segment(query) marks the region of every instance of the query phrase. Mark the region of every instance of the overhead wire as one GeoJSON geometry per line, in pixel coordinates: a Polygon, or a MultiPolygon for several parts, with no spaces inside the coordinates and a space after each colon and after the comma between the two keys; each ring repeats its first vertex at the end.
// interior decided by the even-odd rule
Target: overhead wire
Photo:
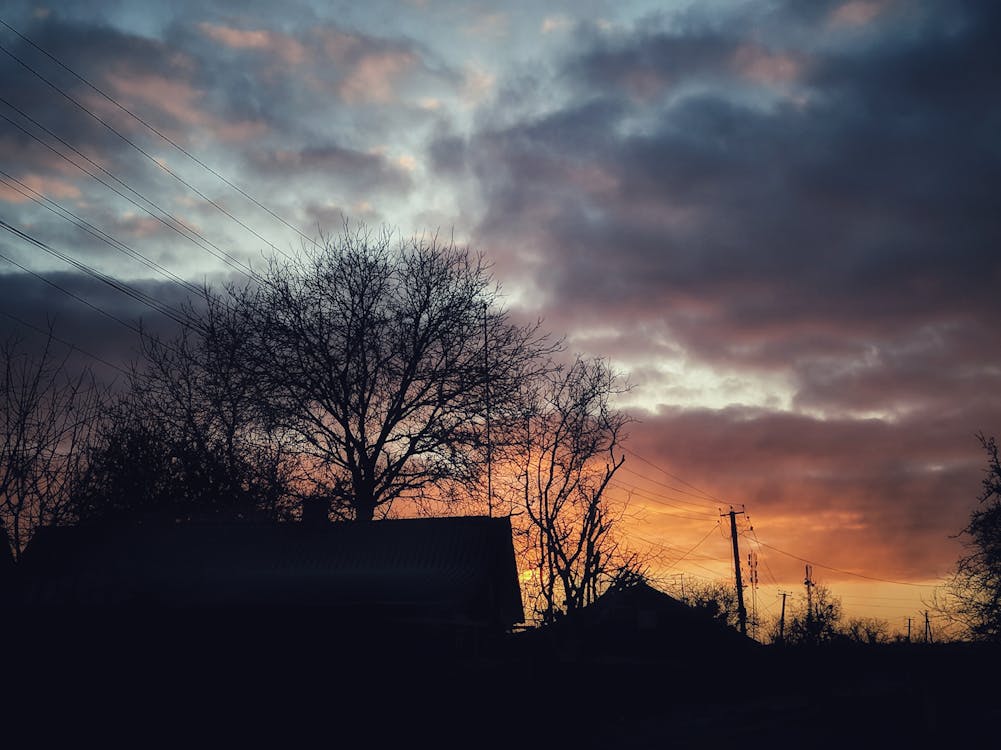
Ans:
{"type": "Polygon", "coordinates": [[[652,495],[647,494],[639,490],[632,489],[615,480],[609,482],[609,486],[630,494],[675,510],[663,510],[658,512],[664,513],[679,518],[701,521],[708,520],[710,516],[708,514],[699,516],[675,512],[677,510],[688,512],[688,509],[682,508],[679,509],[668,501],[652,495]]]}
{"type": "Polygon", "coordinates": [[[713,500],[673,485],[653,479],[644,474],[642,474],[627,466],[623,466],[622,471],[640,478],[655,485],[689,497],[701,499],[704,503],[694,503],[689,500],[678,499],[678,503],[686,503],[701,508],[706,505],[719,506],[719,502],[713,500]]]}
{"type": "MultiPolygon", "coordinates": [[[[198,328],[196,324],[174,309],[126,283],[118,280],[93,268],[86,264],[58,250],[44,242],[0,219],[0,228],[29,243],[56,258],[65,262],[94,279],[122,293],[187,328],[198,328]]],[[[138,329],[126,323],[128,327],[138,333],[138,329]]],[[[25,270],[29,270],[19,264],[15,264],[25,270]]],[[[90,306],[97,308],[89,302],[84,302],[90,306]]],[[[115,316],[105,313],[111,317],[115,316]]]]}
{"type": "Polygon", "coordinates": [[[269,246],[276,252],[290,259],[290,256],[273,243],[179,175],[160,160],[153,156],[141,146],[129,138],[70,94],[54,83],[14,53],[0,42],[0,51],[7,55],[73,104],[82,111],[102,125],[139,153],[159,169],[172,177],[209,204],[269,246]]]}
{"type": "Polygon", "coordinates": [[[4,179],[11,187],[43,208],[60,217],[116,250],[136,260],[171,281],[183,287],[190,292],[200,295],[203,289],[181,277],[132,247],[97,227],[52,199],[31,187],[21,180],[0,169],[0,179],[4,179]]]}
{"type": "Polygon", "coordinates": [[[54,335],[51,331],[47,331],[22,319],[16,315],[0,309],[0,314],[12,320],[16,323],[24,327],[50,337],[55,341],[64,345],[94,360],[127,376],[131,376],[130,372],[119,365],[113,363],[73,343],[54,335]]]}
{"type": "MultiPolygon", "coordinates": [[[[758,543],[763,546],[792,558],[811,565],[831,571],[864,579],[891,584],[925,588],[935,588],[940,584],[925,584],[902,581],[897,581],[859,573],[816,562],[806,558],[799,556],[758,540],[758,543]]],[[[746,537],[746,533],[741,535],[746,537]]]]}
{"type": "Polygon", "coordinates": [[[39,273],[25,266],[0,252],[0,259],[5,261],[70,297],[138,334],[141,333],[140,329],[115,315],[92,303],[86,299],[69,290],[39,273]]]}
{"type": "MultiPolygon", "coordinates": [[[[691,496],[694,494],[652,478],[633,470],[626,466],[622,466],[621,471],[635,476],[645,481],[670,490],[691,496]]],[[[718,503],[714,503],[706,499],[703,503],[698,503],[682,498],[673,498],[676,502],[686,504],[696,508],[704,509],[711,506],[718,507],[718,503]]]]}
{"type": "MultiPolygon", "coordinates": [[[[251,268],[178,218],[155,203],[99,165],[97,167],[108,174],[117,182],[152,206],[163,215],[159,215],[108,183],[103,179],[64,154],[12,119],[0,112],[0,117],[76,168],[167,227],[225,264],[239,271],[252,280],[261,281],[260,276],[251,268]],[[195,241],[196,236],[201,242],[195,241]],[[164,216],[170,219],[169,223],[164,216]]],[[[84,159],[93,163],[89,158],[81,154],[84,159]]]]}
{"type": "Polygon", "coordinates": [[[682,556],[668,567],[667,570],[669,570],[685,559],[708,539],[710,535],[714,532],[719,524],[718,520],[715,526],[712,528],[694,545],[682,556]]]}
{"type": "Polygon", "coordinates": [[[625,447],[624,450],[634,457],[656,469],[671,478],[679,482],[697,492],[701,496],[725,505],[724,501],[713,495],[690,483],[640,455],[631,449],[625,447]]]}
{"type": "Polygon", "coordinates": [[[316,240],[304,233],[246,191],[200,159],[145,119],[120,103],[117,99],[106,92],[51,53],[2,19],[0,19],[1,24],[40,53],[44,55],[120,110],[128,115],[197,164],[288,228],[296,233],[304,240],[318,246],[316,240]]]}

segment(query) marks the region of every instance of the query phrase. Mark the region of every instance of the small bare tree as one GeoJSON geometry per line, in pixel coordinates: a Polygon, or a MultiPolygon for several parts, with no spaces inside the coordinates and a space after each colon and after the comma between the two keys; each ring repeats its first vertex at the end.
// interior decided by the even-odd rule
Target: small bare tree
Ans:
{"type": "Polygon", "coordinates": [[[636,561],[624,550],[614,530],[622,511],[613,507],[606,494],[609,483],[624,461],[622,442],[628,418],[610,404],[612,397],[623,390],[616,375],[603,360],[577,359],[572,365],[551,371],[529,401],[532,409],[524,416],[520,446],[523,519],[520,524],[524,559],[531,577],[527,586],[535,614],[545,623],[592,603],[622,570],[636,566],[636,561]]]}
{"type": "Polygon", "coordinates": [[[891,637],[889,623],[885,620],[873,617],[855,617],[847,620],[840,628],[840,634],[850,642],[871,645],[875,645],[889,642],[891,637]]]}
{"type": "Polygon", "coordinates": [[[735,630],[739,630],[738,602],[735,585],[731,582],[719,580],[702,583],[690,583],[681,601],[711,616],[714,620],[735,630]]]}
{"type": "Polygon", "coordinates": [[[34,356],[27,353],[20,339],[8,339],[0,348],[1,367],[0,376],[0,520],[16,560],[19,556],[36,528],[44,524],[58,523],[64,519],[70,490],[89,435],[99,419],[104,397],[87,370],[71,375],[66,357],[58,358],[53,348],[54,340],[50,332],[39,354],[34,356]]]}
{"type": "Polygon", "coordinates": [[[162,340],[146,335],[142,339],[144,362],[132,372],[129,390],[115,403],[101,430],[96,434],[74,491],[72,506],[79,522],[163,517],[177,522],[205,516],[249,517],[275,517],[289,513],[289,461],[283,445],[264,425],[253,374],[243,368],[241,350],[248,338],[240,328],[243,322],[230,308],[212,308],[218,301],[206,294],[211,313],[205,316],[213,329],[183,329],[174,339],[162,340]]]}
{"type": "Polygon", "coordinates": [[[792,615],[786,625],[784,642],[789,645],[801,645],[814,646],[829,643],[839,638],[843,612],[841,600],[832,593],[829,588],[823,585],[817,585],[813,590],[811,600],[804,600],[800,606],[793,608],[792,615]]]}

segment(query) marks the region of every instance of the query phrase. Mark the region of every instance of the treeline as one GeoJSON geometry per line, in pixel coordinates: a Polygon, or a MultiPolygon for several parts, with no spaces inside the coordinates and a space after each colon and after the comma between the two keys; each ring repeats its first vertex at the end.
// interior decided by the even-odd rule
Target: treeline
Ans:
{"type": "MultiPolygon", "coordinates": [[[[761,643],[794,646],[814,646],[851,643],[871,645],[906,642],[910,639],[906,632],[895,628],[885,619],[873,617],[850,617],[846,615],[841,599],[826,585],[814,585],[810,601],[803,597],[789,598],[785,615],[778,614],[750,622],[749,629],[761,643]]],[[[707,581],[700,583],[688,583],[678,598],[732,629],[738,629],[738,607],[736,590],[732,583],[721,581],[707,581]]],[[[913,642],[924,641],[923,628],[920,634],[915,630],[913,642]]]]}

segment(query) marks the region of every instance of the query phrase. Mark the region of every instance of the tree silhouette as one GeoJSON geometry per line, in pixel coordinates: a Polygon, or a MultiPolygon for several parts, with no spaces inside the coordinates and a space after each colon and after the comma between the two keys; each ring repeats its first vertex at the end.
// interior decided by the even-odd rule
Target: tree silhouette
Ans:
{"type": "Polygon", "coordinates": [[[804,600],[800,607],[794,608],[791,617],[786,624],[784,642],[789,645],[803,645],[814,646],[830,643],[839,639],[843,611],[840,599],[832,594],[828,587],[821,585],[817,585],[813,588],[811,601],[804,600]]]}
{"type": "Polygon", "coordinates": [[[0,346],[0,443],[0,523],[17,560],[36,527],[65,520],[72,483],[91,431],[101,410],[104,397],[87,370],[72,375],[66,358],[57,358],[54,348],[51,330],[38,356],[28,355],[19,339],[9,339],[0,346]]]}
{"type": "Polygon", "coordinates": [[[839,633],[850,642],[871,645],[889,642],[891,638],[889,623],[885,620],[873,617],[855,617],[847,620],[839,629],[839,633]]]}
{"type": "Polygon", "coordinates": [[[736,630],[739,626],[738,604],[735,586],[730,583],[719,581],[712,581],[704,583],[689,583],[681,600],[687,604],[708,614],[715,620],[736,630]]]}
{"type": "Polygon", "coordinates": [[[996,439],[979,433],[977,437],[987,455],[987,465],[977,508],[972,512],[968,523],[961,533],[965,538],[966,553],[958,560],[956,568],[943,591],[943,596],[933,603],[936,609],[972,640],[1001,641],[1001,467],[996,439]]]}
{"type": "Polygon", "coordinates": [[[72,506],[79,522],[158,516],[178,521],[208,515],[277,515],[291,503],[288,478],[289,462],[281,444],[264,424],[252,374],[244,370],[239,350],[246,338],[242,320],[229,308],[211,309],[211,329],[184,328],[174,339],[164,341],[148,335],[142,337],[143,366],[131,373],[128,391],[115,403],[95,433],[76,480],[72,506]]]}
{"type": "Polygon", "coordinates": [[[484,428],[488,415],[500,423],[515,411],[523,383],[548,349],[536,326],[515,326],[499,304],[499,293],[483,260],[456,246],[418,238],[395,246],[389,234],[345,233],[335,241],[328,239],[286,261],[271,260],[260,284],[227,288],[225,294],[206,293],[206,307],[197,320],[206,338],[199,357],[225,352],[245,376],[259,428],[281,440],[301,470],[304,493],[329,500],[333,514],[365,521],[387,512],[395,498],[416,496],[446,482],[472,482],[480,473],[484,456],[484,428]]]}
{"type": "Polygon", "coordinates": [[[639,561],[622,547],[614,531],[619,514],[605,495],[609,482],[625,460],[621,444],[628,418],[611,406],[611,398],[622,390],[617,377],[604,361],[578,359],[570,365],[550,372],[532,392],[517,446],[520,471],[512,491],[522,493],[518,508],[525,515],[521,530],[524,557],[530,575],[528,591],[535,614],[545,623],[591,603],[623,570],[638,569],[639,561]]]}

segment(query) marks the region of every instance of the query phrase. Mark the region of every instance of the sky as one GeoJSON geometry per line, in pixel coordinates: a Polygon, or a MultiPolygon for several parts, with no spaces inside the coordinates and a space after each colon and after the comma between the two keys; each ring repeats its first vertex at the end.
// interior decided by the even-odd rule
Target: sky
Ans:
{"type": "MultiPolygon", "coordinates": [[[[185,296],[175,277],[198,283],[243,280],[238,263],[257,265],[347,221],[409,234],[442,233],[487,255],[514,312],[543,319],[573,350],[609,359],[633,387],[621,405],[632,413],[628,458],[613,491],[628,504],[626,527],[664,585],[731,575],[727,509],[741,509],[741,552],[759,555],[760,602],[773,613],[779,589],[802,597],[805,560],[814,562],[814,579],[843,595],[847,610],[900,623],[916,613],[961,552],[958,533],[975,504],[986,461],[975,434],[1001,434],[1001,204],[1000,5],[962,0],[774,0],[514,2],[129,2],[106,0],[41,4],[12,0],[0,17],[35,45],[0,25],[0,219],[38,241],[174,305],[185,296]],[[155,264],[143,264],[32,200],[43,195],[155,264]],[[117,101],[212,169],[207,170],[116,106],[117,101]],[[162,208],[200,234],[196,242],[155,217],[162,208]]],[[[0,333],[31,338],[51,321],[58,336],[109,364],[135,357],[135,334],[108,315],[166,329],[163,317],[6,229],[0,236],[0,333]]]]}

